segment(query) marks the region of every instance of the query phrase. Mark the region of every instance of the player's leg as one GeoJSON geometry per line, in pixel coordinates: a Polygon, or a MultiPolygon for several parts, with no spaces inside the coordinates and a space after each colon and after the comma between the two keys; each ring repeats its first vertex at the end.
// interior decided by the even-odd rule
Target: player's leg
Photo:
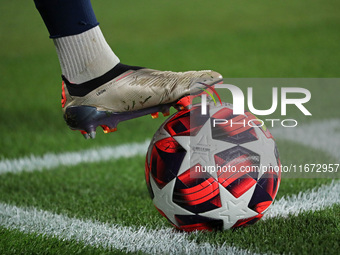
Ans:
{"type": "Polygon", "coordinates": [[[71,128],[80,130],[86,138],[94,138],[96,127],[101,125],[105,132],[115,131],[118,122],[142,116],[151,113],[156,116],[159,111],[167,114],[171,104],[176,102],[193,91],[193,85],[197,88],[201,83],[212,85],[222,81],[221,75],[212,71],[194,71],[179,73],[167,71],[165,72],[122,64],[108,45],[101,31],[89,0],[34,0],[37,7],[55,44],[57,51],[63,75],[62,98],[62,105],[66,122],[71,128]]]}
{"type": "Polygon", "coordinates": [[[49,32],[50,36],[55,44],[61,67],[62,73],[67,79],[73,83],[82,83],[100,76],[104,74],[113,68],[120,62],[118,58],[113,52],[107,43],[98,25],[99,24],[92,8],[90,0],[34,0],[35,4],[41,15],[49,32]]]}

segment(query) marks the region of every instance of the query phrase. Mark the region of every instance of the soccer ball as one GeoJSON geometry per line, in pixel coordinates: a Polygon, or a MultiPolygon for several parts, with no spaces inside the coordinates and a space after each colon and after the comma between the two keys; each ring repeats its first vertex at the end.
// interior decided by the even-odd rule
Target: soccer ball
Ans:
{"type": "Polygon", "coordinates": [[[178,229],[186,231],[203,230],[220,230],[240,227],[252,224],[259,220],[273,201],[277,193],[281,176],[281,165],[275,142],[271,134],[262,121],[247,111],[241,115],[233,115],[232,105],[225,103],[216,106],[209,102],[206,116],[201,114],[201,104],[196,104],[191,109],[178,112],[167,119],[156,132],[151,142],[146,156],[145,173],[147,186],[154,205],[161,214],[173,225],[178,229]]]}

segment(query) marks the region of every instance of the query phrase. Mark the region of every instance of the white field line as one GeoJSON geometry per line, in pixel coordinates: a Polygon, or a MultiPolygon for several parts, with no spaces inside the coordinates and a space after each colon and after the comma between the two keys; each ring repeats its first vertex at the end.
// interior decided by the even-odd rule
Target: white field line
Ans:
{"type": "MultiPolygon", "coordinates": [[[[169,228],[154,230],[150,230],[144,227],[126,227],[87,220],[82,220],[52,213],[34,208],[22,208],[11,205],[0,203],[0,225],[9,229],[16,229],[25,233],[36,233],[58,238],[61,240],[74,240],[95,247],[102,247],[106,249],[116,249],[128,252],[142,252],[152,254],[253,254],[252,252],[223,244],[222,246],[215,246],[208,243],[197,243],[189,239],[187,234],[176,232],[169,228]]],[[[296,215],[306,211],[312,211],[321,210],[340,202],[340,181],[334,181],[329,185],[324,185],[319,188],[278,200],[267,214],[264,219],[283,216],[296,215]]]]}
{"type": "Polygon", "coordinates": [[[40,170],[48,170],[62,166],[73,166],[77,165],[81,163],[88,163],[108,161],[113,159],[126,158],[133,157],[139,155],[145,155],[148,146],[151,141],[146,141],[142,143],[135,143],[125,144],[119,145],[115,147],[103,147],[96,149],[91,149],[74,152],[67,152],[58,154],[52,153],[47,153],[42,156],[35,156],[33,155],[16,159],[5,159],[0,161],[0,174],[11,173],[18,173],[24,171],[30,172],[40,170]]]}
{"type": "MultiPolygon", "coordinates": [[[[124,144],[113,147],[103,147],[96,149],[92,149],[73,152],[67,152],[58,154],[52,153],[48,153],[41,156],[36,156],[32,155],[16,159],[6,159],[0,160],[0,174],[11,173],[18,173],[24,171],[48,170],[56,168],[60,166],[74,166],[81,163],[107,161],[114,159],[118,159],[122,157],[131,157],[139,155],[145,155],[149,141],[145,141],[144,143],[138,143],[124,144]]],[[[307,124],[300,125],[294,128],[276,128],[270,129],[275,138],[293,141],[312,147],[315,149],[323,150],[337,159],[340,160],[340,133],[336,130],[340,125],[340,119],[332,119],[330,120],[318,121],[307,124]]]]}
{"type": "MultiPolygon", "coordinates": [[[[183,254],[204,254],[208,253],[233,254],[249,254],[249,251],[223,245],[219,247],[207,243],[199,244],[187,239],[186,234],[173,232],[172,229],[148,230],[144,227],[139,228],[133,227],[125,227],[97,222],[85,221],[32,208],[25,209],[10,205],[0,203],[0,225],[10,229],[17,229],[26,233],[38,233],[59,238],[63,240],[72,240],[81,241],[88,245],[134,252],[139,251],[154,254],[164,253],[183,254]]],[[[9,172],[16,173],[23,171],[30,171],[55,168],[61,165],[74,165],[84,162],[96,162],[127,157],[131,157],[144,154],[149,142],[129,144],[114,147],[105,147],[100,149],[58,154],[46,154],[41,157],[32,156],[13,160],[0,160],[0,174],[9,172]]],[[[333,182],[329,185],[325,185],[318,189],[281,199],[275,202],[266,214],[264,219],[283,216],[296,215],[306,211],[320,210],[340,202],[340,182],[333,182]]],[[[311,127],[307,130],[299,128],[297,132],[284,133],[286,129],[282,130],[277,129],[273,132],[280,138],[297,141],[309,146],[326,151],[337,158],[339,150],[339,140],[335,139],[327,146],[329,139],[325,137],[315,137],[315,133],[319,133],[321,125],[311,127]],[[306,134],[313,135],[315,142],[305,138],[306,134]],[[328,139],[326,143],[320,145],[321,139],[328,139]]],[[[334,126],[339,126],[340,120],[332,120],[326,132],[334,134],[334,126]]]]}
{"type": "Polygon", "coordinates": [[[266,219],[277,217],[281,217],[296,216],[301,213],[308,211],[315,211],[325,209],[323,208],[329,207],[335,204],[340,204],[340,181],[332,181],[331,185],[324,185],[319,188],[315,188],[307,192],[300,192],[299,194],[286,197],[282,197],[281,199],[277,200],[270,206],[268,210],[265,214],[263,218],[266,219]]]}
{"type": "Polygon", "coordinates": [[[77,241],[97,248],[102,247],[106,249],[115,249],[127,252],[141,252],[151,254],[247,254],[253,254],[252,252],[234,247],[230,247],[225,245],[219,246],[215,246],[208,243],[203,243],[199,244],[187,238],[187,234],[176,232],[170,228],[154,230],[150,230],[144,227],[126,227],[97,222],[86,220],[86,221],[61,215],[54,214],[50,212],[40,210],[33,208],[26,209],[6,204],[0,203],[0,225],[9,229],[16,229],[25,233],[36,233],[51,237],[55,237],[61,240],[77,241]]]}
{"type": "MultiPolygon", "coordinates": [[[[337,161],[336,163],[340,163],[340,134],[339,130],[340,124],[340,119],[331,119],[327,120],[315,121],[313,122],[299,125],[293,128],[285,128],[283,127],[270,129],[275,139],[280,139],[287,140],[299,143],[315,149],[321,150],[325,152],[334,157],[337,161]]],[[[334,163],[332,162],[320,162],[323,163],[334,163]]]]}

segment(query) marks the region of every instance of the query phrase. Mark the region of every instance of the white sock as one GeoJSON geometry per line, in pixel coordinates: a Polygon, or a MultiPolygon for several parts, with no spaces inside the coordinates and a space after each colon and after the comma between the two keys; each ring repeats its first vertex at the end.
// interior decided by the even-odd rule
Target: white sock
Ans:
{"type": "Polygon", "coordinates": [[[85,82],[98,77],[104,74],[110,70],[120,62],[119,58],[114,53],[106,41],[98,25],[96,27],[77,35],[70,36],[53,39],[59,59],[62,73],[69,81],[76,84],[85,82]]]}

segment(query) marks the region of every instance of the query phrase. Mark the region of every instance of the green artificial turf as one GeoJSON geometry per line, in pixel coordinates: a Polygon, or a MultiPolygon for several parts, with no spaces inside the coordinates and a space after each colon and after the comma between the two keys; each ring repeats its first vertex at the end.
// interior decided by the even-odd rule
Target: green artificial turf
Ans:
{"type": "MultiPolygon", "coordinates": [[[[338,14],[340,3],[334,0],[288,1],[229,1],[223,0],[199,1],[114,1],[91,1],[106,39],[123,63],[144,66],[161,70],[184,71],[188,70],[213,69],[223,74],[227,81],[234,78],[328,78],[339,77],[340,41],[340,18],[338,14]]],[[[141,142],[151,138],[165,118],[153,120],[148,116],[119,124],[117,133],[105,135],[98,128],[96,140],[85,141],[79,132],[70,131],[64,122],[60,105],[61,84],[59,64],[52,40],[48,39],[48,33],[32,1],[2,1],[0,8],[0,159],[13,159],[31,155],[40,155],[119,145],[124,143],[141,142]]],[[[137,156],[132,158],[59,167],[48,171],[0,175],[0,202],[24,207],[33,207],[82,219],[89,219],[129,226],[145,226],[152,229],[171,226],[155,209],[147,191],[144,178],[144,156],[137,156]]],[[[339,249],[340,223],[340,210],[339,205],[317,212],[306,212],[296,217],[276,218],[258,222],[254,226],[232,231],[194,234],[190,237],[196,241],[220,245],[224,243],[259,253],[312,254],[337,254],[339,249]]],[[[87,246],[74,241],[63,241],[55,238],[0,228],[0,254],[84,254],[121,253],[87,246]]],[[[289,108],[289,118],[297,118],[303,125],[317,121],[339,118],[339,87],[326,83],[320,84],[312,83],[304,86],[311,91],[312,99],[306,106],[312,113],[312,117],[305,117],[295,108],[289,108]]],[[[277,139],[282,164],[325,163],[338,163],[335,158],[322,151],[289,141],[277,139]]],[[[277,198],[291,195],[330,183],[331,179],[283,179],[277,198]]],[[[270,91],[266,86],[260,84],[256,86],[254,102],[260,110],[269,106],[270,91]]],[[[279,110],[269,117],[281,118],[279,110]]],[[[240,85],[245,94],[248,85],[240,85]]]]}

